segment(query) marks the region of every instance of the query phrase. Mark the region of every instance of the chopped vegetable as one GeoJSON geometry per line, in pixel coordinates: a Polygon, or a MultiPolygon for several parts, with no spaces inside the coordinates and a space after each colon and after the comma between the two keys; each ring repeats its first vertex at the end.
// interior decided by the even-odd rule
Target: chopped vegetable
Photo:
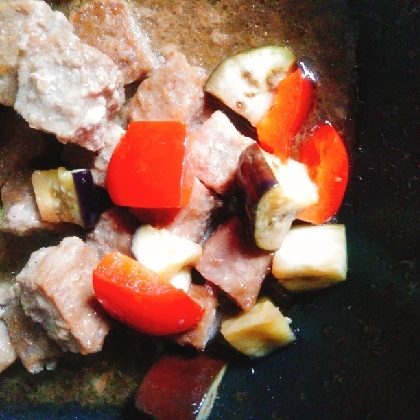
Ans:
{"type": "Polygon", "coordinates": [[[296,61],[293,53],[287,48],[276,46],[266,46],[245,51],[231,56],[221,62],[217,68],[213,71],[205,85],[204,90],[217,98],[234,111],[245,118],[255,127],[271,106],[277,85],[289,73],[293,70],[296,61]]]}
{"type": "Polygon", "coordinates": [[[84,227],[91,227],[96,223],[99,217],[99,207],[97,193],[90,170],[84,169],[70,171],[60,166],[59,168],[45,171],[38,170],[33,172],[32,177],[32,183],[39,211],[43,220],[54,223],[67,222],[74,223],[84,227]]]}
{"type": "Polygon", "coordinates": [[[122,138],[112,154],[108,168],[106,183],[109,194],[114,203],[123,206],[151,208],[162,208],[181,207],[187,204],[190,198],[193,181],[193,172],[188,159],[189,155],[189,148],[185,125],[178,121],[135,121],[130,123],[125,134],[122,138]]]}
{"type": "Polygon", "coordinates": [[[241,313],[234,317],[226,319],[222,321],[221,332],[225,339],[235,348],[242,353],[252,358],[256,358],[265,356],[273,351],[278,347],[287,345],[294,341],[295,337],[290,327],[291,320],[283,316],[279,309],[268,299],[261,299],[250,311],[241,313]]]}
{"type": "Polygon", "coordinates": [[[305,164],[308,168],[309,175],[318,188],[319,198],[317,203],[299,212],[297,216],[298,219],[315,224],[321,224],[329,220],[338,210],[342,202],[348,181],[348,177],[349,163],[346,148],[340,136],[334,128],[327,123],[316,128],[309,138],[301,147],[299,154],[299,161],[305,164]]]}
{"type": "Polygon", "coordinates": [[[286,289],[296,292],[303,292],[328,287],[346,279],[347,265],[346,234],[344,225],[334,224],[317,226],[301,226],[292,228],[286,236],[279,250],[274,253],[272,273],[286,289]]]}
{"type": "Polygon", "coordinates": [[[272,251],[279,248],[298,211],[316,202],[318,197],[315,185],[311,182],[305,166],[289,158],[284,164],[276,157],[264,151],[255,143],[247,148],[241,155],[238,167],[237,182],[245,197],[245,206],[256,245],[262,249],[272,251]]]}
{"type": "Polygon", "coordinates": [[[190,266],[186,266],[182,268],[179,271],[169,278],[169,281],[175,288],[180,289],[186,292],[187,293],[189,293],[190,288],[192,281],[191,271],[191,267],[190,266]]]}
{"type": "Polygon", "coordinates": [[[299,68],[279,82],[274,99],[273,105],[256,126],[259,144],[266,151],[274,154],[283,161],[291,156],[292,139],[298,132],[308,115],[313,99],[313,84],[311,80],[305,77],[299,68]]]}
{"type": "Polygon", "coordinates": [[[176,288],[171,284],[163,279],[156,273],[133,259],[118,252],[111,252],[104,257],[93,272],[93,285],[96,297],[108,313],[116,319],[141,332],[154,335],[166,335],[184,331],[194,326],[202,318],[204,310],[182,290],[176,288]]]}
{"type": "Polygon", "coordinates": [[[162,355],[154,364],[146,375],[135,396],[135,404],[138,409],[160,420],[204,420],[208,418],[217,395],[217,389],[221,381],[227,366],[225,361],[211,357],[203,353],[190,357],[167,353],[162,355]]]}
{"type": "Polygon", "coordinates": [[[154,271],[164,278],[169,278],[177,273],[182,267],[193,264],[202,256],[202,247],[188,239],[172,234],[167,229],[157,229],[150,225],[142,225],[136,231],[132,240],[132,250],[133,254],[138,261],[148,268],[154,271]]]}

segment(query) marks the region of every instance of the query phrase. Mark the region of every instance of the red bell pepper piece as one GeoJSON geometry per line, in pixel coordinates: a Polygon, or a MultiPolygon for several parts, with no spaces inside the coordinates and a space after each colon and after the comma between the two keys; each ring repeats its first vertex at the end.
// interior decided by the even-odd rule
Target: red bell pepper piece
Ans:
{"type": "Polygon", "coordinates": [[[266,151],[272,153],[284,161],[291,156],[292,138],[297,134],[308,115],[312,103],[314,90],[312,81],[305,77],[300,69],[298,69],[280,81],[274,99],[273,105],[256,126],[259,144],[266,151]]]}
{"type": "Polygon", "coordinates": [[[160,208],[181,207],[187,204],[190,198],[193,181],[193,175],[192,166],[189,162],[189,146],[187,138],[185,125],[179,121],[136,121],[129,124],[127,130],[111,156],[108,168],[106,183],[109,194],[114,203],[123,206],[150,208],[160,208]]]}
{"type": "Polygon", "coordinates": [[[327,123],[316,128],[306,141],[302,145],[299,152],[299,161],[303,163],[307,166],[309,175],[318,188],[319,199],[317,203],[299,212],[297,216],[298,219],[315,224],[322,224],[332,217],[337,211],[341,205],[348,181],[348,177],[349,163],[346,148],[340,136],[334,128],[327,123]]]}
{"type": "Polygon", "coordinates": [[[182,290],[176,288],[168,282],[160,278],[158,274],[133,259],[118,252],[111,252],[103,258],[93,272],[93,287],[97,299],[107,312],[116,319],[138,331],[154,335],[164,335],[181,332],[193,327],[203,316],[204,309],[182,290]]]}

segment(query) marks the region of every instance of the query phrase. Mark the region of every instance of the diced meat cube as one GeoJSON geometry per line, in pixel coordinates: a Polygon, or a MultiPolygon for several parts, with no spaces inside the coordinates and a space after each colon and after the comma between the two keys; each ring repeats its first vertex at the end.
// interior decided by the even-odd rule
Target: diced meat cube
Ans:
{"type": "Polygon", "coordinates": [[[205,121],[200,128],[190,134],[193,138],[192,160],[196,171],[196,176],[209,188],[222,195],[225,195],[231,192],[236,178],[236,171],[240,155],[244,149],[255,141],[240,134],[225,114],[220,111],[215,111],[208,120],[205,121]]]}
{"type": "Polygon", "coordinates": [[[204,244],[202,258],[196,263],[196,268],[205,279],[213,283],[221,289],[236,302],[238,306],[245,310],[249,310],[254,305],[264,279],[268,273],[271,265],[272,257],[270,253],[259,249],[246,237],[245,228],[237,216],[218,226],[216,230],[204,244]]]}
{"type": "Polygon", "coordinates": [[[30,316],[35,321],[41,323],[51,338],[58,343],[63,350],[87,354],[101,350],[105,336],[109,331],[110,325],[94,297],[92,281],[92,271],[99,261],[95,251],[78,237],[67,237],[57,246],[43,248],[33,253],[25,267],[17,276],[17,280],[22,289],[21,302],[26,314],[30,316]]]}
{"type": "Polygon", "coordinates": [[[188,124],[201,113],[204,105],[204,94],[203,87],[206,77],[205,71],[202,68],[190,66],[183,54],[173,51],[166,58],[165,64],[150,73],[150,77],[143,81],[140,85],[131,103],[130,116],[131,120],[178,120],[188,124]]]}
{"type": "Polygon", "coordinates": [[[31,373],[39,373],[44,369],[51,370],[55,368],[57,361],[61,354],[61,350],[48,336],[42,325],[34,321],[25,314],[20,302],[20,289],[17,285],[11,287],[10,291],[12,291],[9,301],[4,310],[4,318],[12,345],[25,368],[31,373]]]}
{"type": "Polygon", "coordinates": [[[19,285],[15,283],[11,283],[7,281],[2,281],[0,284],[0,320],[3,317],[10,302],[17,297],[20,296],[20,289],[19,285]]]}
{"type": "Polygon", "coordinates": [[[25,32],[28,21],[40,22],[45,14],[50,14],[50,9],[46,3],[42,1],[17,1],[0,2],[0,25],[1,29],[0,42],[0,103],[9,106],[13,106],[15,101],[18,88],[18,72],[17,74],[19,51],[19,42],[21,37],[25,32]]]}
{"type": "Polygon", "coordinates": [[[17,355],[11,341],[7,328],[6,324],[0,320],[0,373],[12,364],[16,359],[17,355]]]}
{"type": "Polygon", "coordinates": [[[95,185],[105,188],[106,184],[106,179],[107,171],[110,159],[114,150],[125,132],[120,126],[116,124],[110,123],[106,131],[105,138],[105,145],[99,151],[93,162],[93,167],[91,170],[95,185]]]}
{"type": "Polygon", "coordinates": [[[128,256],[132,256],[131,247],[132,236],[139,224],[135,217],[129,213],[127,209],[115,206],[113,206],[102,214],[98,222],[92,231],[87,234],[86,243],[93,248],[96,249],[99,259],[101,259],[108,253],[114,251],[118,251],[128,256]]]}
{"type": "Polygon", "coordinates": [[[7,283],[0,282],[0,373],[13,363],[16,360],[17,356],[16,352],[11,341],[5,321],[2,320],[6,313],[9,304],[14,297],[16,293],[15,288],[7,283]]]}
{"type": "Polygon", "coordinates": [[[108,120],[113,119],[124,101],[124,92],[122,82],[122,74],[110,58],[95,48],[81,42],[74,33],[71,25],[62,13],[52,11],[48,6],[41,18],[27,19],[19,38],[19,51],[18,68],[19,86],[14,107],[29,123],[32,127],[55,134],[61,143],[74,142],[90,150],[97,150],[104,146],[104,134],[108,120]]]}
{"type": "Polygon", "coordinates": [[[222,205],[222,201],[211,191],[207,188],[195,177],[190,202],[185,206],[178,209],[149,209],[131,208],[130,210],[138,219],[144,223],[148,223],[157,228],[164,228],[173,234],[189,239],[197,243],[201,243],[210,224],[212,216],[222,205]]]}
{"type": "Polygon", "coordinates": [[[189,296],[204,308],[204,314],[202,318],[195,327],[182,333],[172,335],[171,338],[180,345],[190,345],[194,347],[198,350],[204,350],[207,344],[215,335],[220,324],[220,317],[217,311],[218,302],[217,295],[217,291],[214,286],[209,284],[201,285],[192,284],[189,291],[189,296]]]}
{"type": "Polygon", "coordinates": [[[147,37],[136,18],[126,3],[121,0],[94,0],[83,4],[80,9],[71,11],[69,19],[73,25],[75,33],[84,42],[96,48],[109,56],[123,73],[124,84],[128,84],[146,76],[148,72],[160,65],[159,58],[152,50],[147,37]]]}

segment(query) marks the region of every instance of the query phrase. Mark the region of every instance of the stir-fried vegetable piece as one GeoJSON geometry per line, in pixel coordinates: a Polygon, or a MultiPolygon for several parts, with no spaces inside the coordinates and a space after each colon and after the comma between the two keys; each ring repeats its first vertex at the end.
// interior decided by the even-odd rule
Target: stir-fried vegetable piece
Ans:
{"type": "Polygon", "coordinates": [[[245,206],[249,223],[256,245],[262,249],[273,251],[279,248],[297,213],[297,212],[317,202],[318,196],[315,186],[309,177],[305,165],[288,158],[283,164],[277,157],[262,150],[256,142],[241,153],[237,173],[237,181],[239,189],[245,197],[245,206]]]}
{"type": "Polygon", "coordinates": [[[271,105],[279,81],[292,71],[296,62],[294,54],[289,49],[278,46],[266,46],[245,51],[232,55],[219,64],[207,80],[204,90],[217,98],[238,114],[246,118],[255,127],[271,105]]]}
{"type": "Polygon", "coordinates": [[[349,163],[346,148],[340,136],[334,128],[328,124],[323,124],[315,129],[308,139],[302,146],[299,152],[299,161],[305,164],[308,168],[309,175],[318,188],[319,199],[317,203],[299,212],[297,216],[298,219],[315,224],[321,224],[329,220],[337,211],[342,203],[348,180],[349,163]]]}
{"type": "Polygon", "coordinates": [[[93,272],[93,285],[96,297],[101,304],[110,315],[138,331],[154,335],[166,335],[184,331],[194,326],[202,317],[204,310],[182,290],[176,288],[167,281],[163,280],[158,274],[133,259],[118,252],[111,252],[104,257],[93,272]]]}
{"type": "Polygon", "coordinates": [[[172,234],[167,229],[159,229],[147,224],[142,224],[136,231],[132,239],[132,252],[137,261],[167,279],[176,274],[183,267],[194,263],[202,256],[202,247],[189,239],[172,234]]]}
{"type": "Polygon", "coordinates": [[[252,309],[247,312],[243,312],[231,318],[225,319],[222,323],[221,332],[225,339],[235,348],[242,353],[252,358],[262,357],[270,353],[279,347],[287,345],[295,340],[294,334],[290,327],[291,320],[283,315],[278,308],[268,298],[261,298],[252,309]]]}
{"type": "Polygon", "coordinates": [[[162,208],[181,207],[187,204],[190,198],[193,181],[193,172],[188,160],[189,150],[185,125],[179,121],[136,121],[131,123],[111,157],[108,169],[106,183],[109,194],[114,203],[123,206],[151,208],[162,208]]]}
{"type": "Polygon", "coordinates": [[[327,224],[318,226],[309,225],[294,227],[290,229],[281,246],[274,254],[272,269],[272,273],[286,289],[296,292],[304,292],[328,287],[345,280],[347,271],[347,255],[345,226],[340,224],[327,224]]]}
{"type": "Polygon", "coordinates": [[[146,375],[135,396],[135,404],[138,409],[160,420],[173,420],[177,419],[188,420],[204,420],[208,418],[217,395],[217,389],[221,381],[227,366],[225,361],[211,357],[203,353],[190,357],[167,353],[160,356],[146,375]]]}
{"type": "Polygon", "coordinates": [[[280,81],[274,98],[273,105],[260,121],[256,127],[258,136],[258,140],[262,148],[268,152],[272,153],[284,161],[291,156],[292,139],[298,132],[308,115],[313,99],[313,85],[311,80],[305,77],[300,69],[298,69],[280,81]]]}

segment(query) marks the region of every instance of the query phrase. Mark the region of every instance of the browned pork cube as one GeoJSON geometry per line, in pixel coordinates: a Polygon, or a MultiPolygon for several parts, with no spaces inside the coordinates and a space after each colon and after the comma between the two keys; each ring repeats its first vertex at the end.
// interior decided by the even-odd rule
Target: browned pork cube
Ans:
{"type": "Polygon", "coordinates": [[[59,347],[48,335],[40,323],[36,322],[26,315],[21,305],[19,298],[19,289],[17,289],[17,293],[6,305],[4,317],[7,327],[11,342],[24,367],[31,373],[38,373],[44,369],[51,370],[55,368],[58,359],[62,353],[59,347]]]}
{"type": "Polygon", "coordinates": [[[136,218],[128,212],[129,211],[125,208],[114,206],[102,214],[98,222],[92,231],[88,233],[86,243],[93,248],[96,249],[99,259],[101,259],[108,253],[114,251],[118,251],[128,256],[132,256],[131,249],[131,241],[135,230],[139,224],[136,218]]]}
{"type": "Polygon", "coordinates": [[[220,199],[212,192],[208,189],[195,177],[190,201],[187,205],[179,209],[147,209],[133,208],[130,210],[138,219],[144,223],[148,223],[157,228],[164,228],[173,234],[189,239],[197,243],[201,242],[211,221],[213,214],[221,207],[222,203],[220,199]]]}
{"type": "Polygon", "coordinates": [[[204,314],[202,318],[195,327],[182,333],[171,335],[173,340],[182,345],[190,345],[194,347],[198,350],[204,350],[208,342],[213,338],[217,331],[220,324],[220,317],[217,311],[218,302],[217,295],[217,291],[214,286],[209,284],[201,285],[192,284],[189,291],[189,296],[202,306],[204,309],[204,314]]]}
{"type": "Polygon", "coordinates": [[[104,339],[109,330],[109,322],[99,307],[94,297],[92,282],[92,271],[99,262],[95,250],[88,246],[79,237],[67,237],[57,246],[43,248],[33,253],[25,267],[17,276],[17,280],[21,287],[21,302],[26,314],[30,316],[33,320],[42,324],[50,337],[60,345],[63,350],[85,354],[99,351],[102,347],[104,339]]]}
{"type": "Polygon", "coordinates": [[[131,103],[130,116],[131,120],[177,120],[188,124],[201,113],[204,105],[204,96],[203,87],[206,76],[205,72],[202,68],[190,66],[187,61],[184,55],[178,52],[170,52],[166,58],[165,64],[150,73],[150,77],[143,81],[140,85],[131,103]]]}
{"type": "Polygon", "coordinates": [[[62,13],[52,11],[48,6],[43,8],[41,17],[35,15],[33,19],[25,22],[24,30],[17,39],[19,48],[18,63],[19,86],[14,107],[29,123],[32,127],[55,134],[61,143],[74,142],[90,150],[97,150],[104,146],[104,135],[108,121],[115,117],[125,99],[121,72],[110,58],[95,48],[83,43],[73,32],[72,26],[62,13]]]}
{"type": "Polygon", "coordinates": [[[9,106],[13,106],[15,101],[18,88],[18,73],[19,43],[22,36],[27,34],[27,30],[32,21],[39,25],[46,16],[51,16],[52,11],[48,5],[42,1],[36,1],[19,0],[0,2],[0,25],[1,29],[0,44],[0,103],[9,106]]]}
{"type": "Polygon", "coordinates": [[[245,310],[251,309],[255,302],[260,290],[262,282],[269,271],[271,265],[272,257],[270,253],[258,249],[246,236],[244,232],[245,228],[237,216],[218,226],[216,230],[204,244],[202,258],[196,263],[196,268],[204,278],[217,286],[236,302],[239,307],[245,310]]]}
{"type": "Polygon", "coordinates": [[[128,84],[146,76],[148,72],[159,66],[159,58],[150,46],[147,36],[141,28],[139,23],[126,2],[119,0],[94,0],[83,4],[79,9],[73,10],[70,14],[69,20],[73,25],[76,35],[84,42],[96,48],[109,56],[123,73],[124,84],[128,84]]]}
{"type": "Polygon", "coordinates": [[[213,190],[218,194],[225,195],[231,192],[236,178],[236,173],[239,157],[243,150],[255,141],[240,134],[225,114],[220,111],[215,111],[210,118],[204,122],[200,128],[192,133],[193,138],[192,145],[193,143],[192,159],[196,172],[196,176],[209,188],[213,190]]]}

